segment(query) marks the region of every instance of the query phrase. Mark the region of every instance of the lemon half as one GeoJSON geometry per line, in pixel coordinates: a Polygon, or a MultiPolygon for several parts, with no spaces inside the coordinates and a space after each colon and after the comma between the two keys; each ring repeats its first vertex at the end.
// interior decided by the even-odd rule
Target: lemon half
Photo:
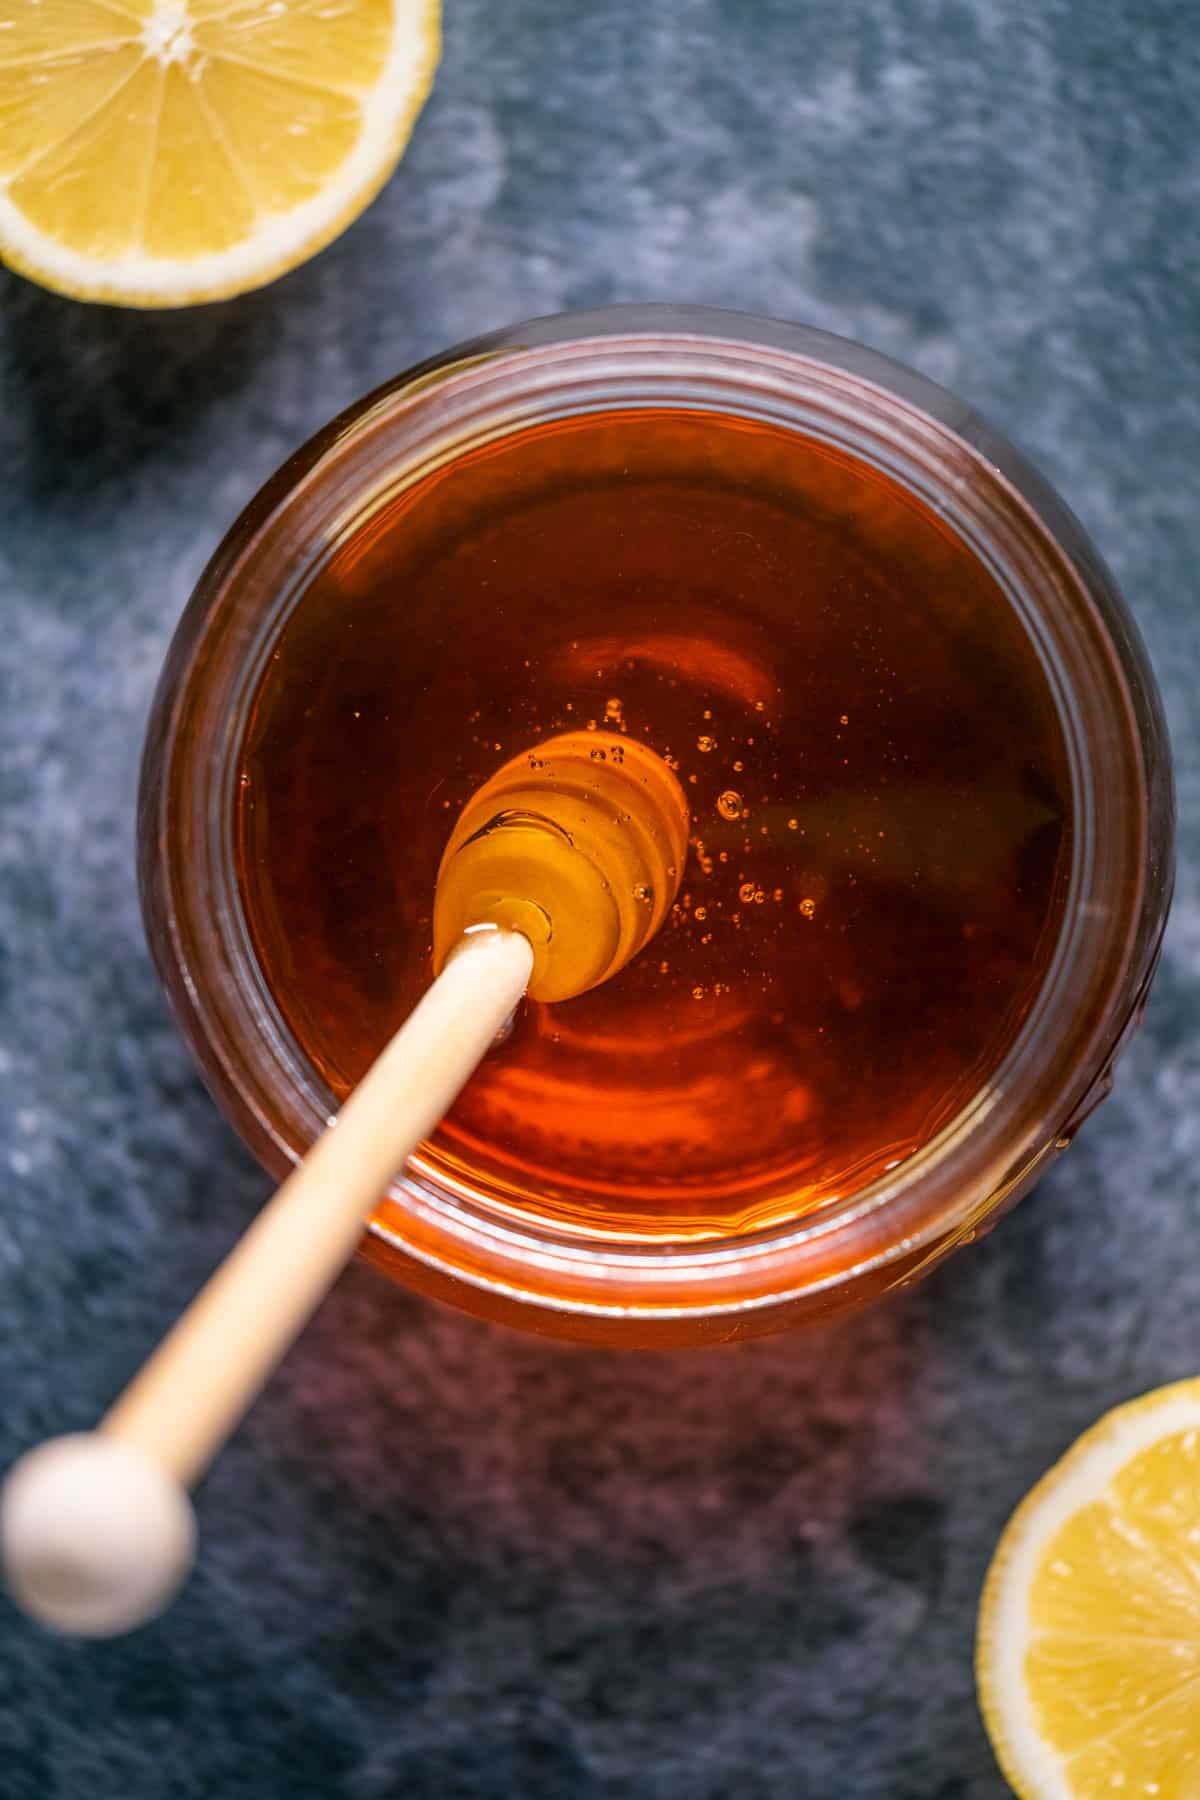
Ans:
{"type": "Polygon", "coordinates": [[[439,50],[439,0],[0,0],[0,257],[44,285],[81,298],[155,308],[222,298],[260,285],[301,262],[336,236],[370,201],[396,165],[432,81],[439,50]]]}
{"type": "Polygon", "coordinates": [[[985,1721],[1004,1774],[1023,1800],[1200,1800],[1200,1379],[1165,1387],[1108,1414],[1032,1489],[1003,1534],[984,1586],[977,1647],[977,1676],[985,1721]]]}

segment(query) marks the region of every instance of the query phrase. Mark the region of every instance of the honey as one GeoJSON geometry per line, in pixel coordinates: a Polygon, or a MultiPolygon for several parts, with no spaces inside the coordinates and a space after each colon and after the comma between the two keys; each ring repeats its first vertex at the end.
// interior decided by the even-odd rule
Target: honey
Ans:
{"type": "Polygon", "coordinates": [[[433,895],[446,848],[480,787],[557,735],[588,742],[605,761],[651,751],[674,772],[691,816],[677,890],[652,941],[619,973],[569,1000],[529,1000],[426,1150],[444,1179],[504,1210],[602,1237],[663,1242],[716,1236],[813,1213],[901,1165],[986,1090],[1038,992],[1058,940],[1071,849],[1070,780],[1058,712],[1036,648],[997,580],[935,512],[881,473],[789,429],[710,412],[650,408],[581,414],[509,433],[425,474],[334,543],[283,624],[259,684],[240,753],[235,842],[239,893],[253,950],[284,1022],[336,1096],[349,1090],[428,983],[434,968],[433,895]]]}

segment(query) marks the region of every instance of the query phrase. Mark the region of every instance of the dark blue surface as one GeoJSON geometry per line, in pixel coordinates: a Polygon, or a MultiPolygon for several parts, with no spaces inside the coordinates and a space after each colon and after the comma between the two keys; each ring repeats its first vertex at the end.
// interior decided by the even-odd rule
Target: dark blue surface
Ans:
{"type": "Polygon", "coordinates": [[[635,1357],[549,1346],[475,1324],[351,1270],[201,1491],[202,1561],[187,1594],[164,1622],[107,1647],[51,1643],[0,1603],[0,1795],[5,1800],[311,1800],[831,1800],[997,1800],[1004,1792],[973,1707],[973,1612],[987,1559],[1010,1507],[1070,1439],[1111,1403],[1200,1367],[1200,859],[1200,630],[1195,609],[1200,453],[1199,14],[1182,0],[863,0],[449,1],[447,56],[406,161],[378,203],[326,254],[266,292],[211,309],[158,318],[83,308],[0,276],[0,1394],[0,1461],[43,1434],[92,1422],[265,1196],[266,1183],[215,1115],[168,1024],[142,943],[132,880],[136,753],[153,682],[177,613],[220,532],[286,452],[357,394],[443,344],[529,315],[615,299],[685,297],[799,318],[863,339],[956,388],[1033,454],[1087,524],[1125,588],[1159,669],[1176,743],[1183,828],[1179,897],[1145,1034],[1126,1059],[1116,1094],[1038,1191],[995,1235],[895,1305],[838,1329],[711,1354],[635,1357]]]}

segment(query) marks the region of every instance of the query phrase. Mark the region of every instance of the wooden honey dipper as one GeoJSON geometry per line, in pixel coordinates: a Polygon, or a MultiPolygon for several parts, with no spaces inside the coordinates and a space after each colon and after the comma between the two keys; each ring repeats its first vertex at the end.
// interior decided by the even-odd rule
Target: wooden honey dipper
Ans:
{"type": "Polygon", "coordinates": [[[29,1614],[60,1631],[100,1637],[130,1629],[164,1609],[184,1581],[194,1557],[196,1526],[188,1489],[202,1474],[355,1249],[368,1216],[394,1175],[447,1111],[522,996],[553,1002],[584,992],[619,971],[655,934],[675,899],[687,850],[688,810],[681,788],[664,762],[643,745],[605,733],[577,732],[556,737],[506,763],[466,804],[442,857],[434,902],[434,982],[322,1134],[94,1431],[52,1439],[21,1457],[0,1491],[0,1549],[12,1595],[29,1614]]]}

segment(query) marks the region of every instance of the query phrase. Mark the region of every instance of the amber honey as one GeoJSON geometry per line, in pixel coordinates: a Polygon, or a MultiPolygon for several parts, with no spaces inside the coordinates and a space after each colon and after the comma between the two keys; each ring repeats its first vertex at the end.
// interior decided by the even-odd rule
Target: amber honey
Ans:
{"type": "Polygon", "coordinates": [[[527,1002],[426,1152],[444,1177],[522,1215],[605,1235],[668,1239],[715,1235],[810,1213],[900,1166],[986,1089],[1034,1000],[1054,951],[1066,891],[1071,832],[1069,775],[1057,711],[1035,647],[995,579],[934,512],[880,473],[786,429],[706,412],[589,413],[511,433],[423,476],[332,547],[282,627],[257,692],[241,750],[236,838],[238,887],[254,952],[283,1021],[336,1095],[352,1086],[431,977],[433,884],[458,813],[502,763],[558,732],[588,731],[604,753],[645,743],[678,773],[691,828],[679,894],[652,944],[613,979],[558,1005],[527,1002]]]}

